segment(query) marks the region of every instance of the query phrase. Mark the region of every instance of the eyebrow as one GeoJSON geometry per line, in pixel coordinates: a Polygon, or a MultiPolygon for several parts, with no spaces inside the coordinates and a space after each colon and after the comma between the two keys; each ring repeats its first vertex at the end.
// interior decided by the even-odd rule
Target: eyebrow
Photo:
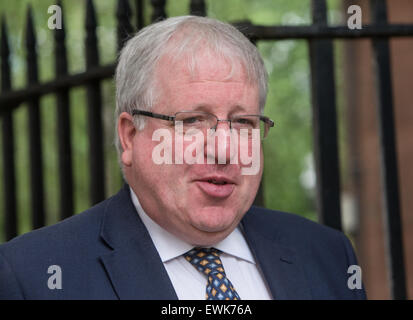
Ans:
{"type": "Polygon", "coordinates": [[[236,105],[234,109],[230,111],[232,112],[229,113],[229,115],[233,115],[235,113],[240,112],[244,112],[245,114],[246,110],[243,106],[239,105],[236,105]]]}
{"type": "MultiPolygon", "coordinates": [[[[196,105],[194,109],[191,110],[194,111],[201,111],[209,113],[212,113],[212,106],[211,106],[207,104],[198,104],[200,105],[196,105]]],[[[243,106],[239,105],[237,105],[232,109],[230,110],[229,115],[230,116],[236,113],[241,112],[246,112],[246,110],[243,106]]]]}

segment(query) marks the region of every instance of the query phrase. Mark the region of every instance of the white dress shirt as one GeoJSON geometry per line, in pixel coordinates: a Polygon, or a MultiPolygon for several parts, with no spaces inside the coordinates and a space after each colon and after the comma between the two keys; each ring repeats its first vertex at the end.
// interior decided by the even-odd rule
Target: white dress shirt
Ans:
{"type": "MultiPolygon", "coordinates": [[[[182,256],[195,246],[187,243],[165,230],[151,219],[143,210],[135,193],[130,189],[133,203],[142,221],[147,229],[158,252],[171,281],[177,295],[180,300],[205,300],[207,280],[205,275],[200,272],[182,256]]],[[[242,300],[266,300],[271,299],[271,294],[268,288],[243,235],[238,227],[232,233],[213,247],[222,251],[221,258],[224,269],[228,279],[230,280],[242,300]]]]}

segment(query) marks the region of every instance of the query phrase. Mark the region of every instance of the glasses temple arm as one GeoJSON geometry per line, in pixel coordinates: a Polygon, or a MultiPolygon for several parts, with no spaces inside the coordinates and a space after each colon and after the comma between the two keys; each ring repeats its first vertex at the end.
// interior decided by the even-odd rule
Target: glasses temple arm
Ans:
{"type": "Polygon", "coordinates": [[[149,117],[161,119],[170,121],[174,121],[175,120],[175,116],[170,116],[154,113],[148,111],[138,110],[134,109],[136,110],[132,110],[132,115],[140,115],[149,116],[149,117]]]}

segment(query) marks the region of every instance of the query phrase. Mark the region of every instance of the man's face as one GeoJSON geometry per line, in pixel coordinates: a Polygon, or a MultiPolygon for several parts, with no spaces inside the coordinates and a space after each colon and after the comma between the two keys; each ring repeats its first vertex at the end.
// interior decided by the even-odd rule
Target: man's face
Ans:
{"type": "MultiPolygon", "coordinates": [[[[178,237],[194,245],[211,245],[223,239],[235,228],[254,200],[262,174],[262,150],[260,145],[260,167],[257,175],[241,175],[242,165],[238,158],[237,164],[230,164],[229,147],[218,144],[215,154],[215,164],[207,164],[207,158],[211,156],[211,149],[206,146],[207,139],[205,139],[204,164],[167,164],[157,165],[152,158],[152,150],[161,142],[152,140],[152,133],[158,129],[167,129],[171,131],[173,146],[175,142],[174,128],[169,121],[145,117],[145,129],[130,134],[131,146],[130,150],[122,155],[126,178],[132,188],[137,195],[144,210],[155,222],[178,237]],[[217,154],[219,148],[226,148],[227,164],[218,164],[217,154]],[[211,180],[226,181],[224,185],[217,184],[211,180]]],[[[235,70],[229,80],[230,66],[226,61],[208,54],[198,55],[196,72],[191,74],[184,59],[173,62],[167,55],[161,59],[156,75],[160,96],[151,112],[174,116],[175,112],[195,110],[212,113],[220,119],[227,119],[234,115],[249,114],[259,114],[259,95],[258,88],[248,83],[243,69],[235,70]]],[[[217,127],[229,132],[228,122],[221,122],[217,127]]],[[[183,141],[183,152],[191,142],[183,141]]]]}

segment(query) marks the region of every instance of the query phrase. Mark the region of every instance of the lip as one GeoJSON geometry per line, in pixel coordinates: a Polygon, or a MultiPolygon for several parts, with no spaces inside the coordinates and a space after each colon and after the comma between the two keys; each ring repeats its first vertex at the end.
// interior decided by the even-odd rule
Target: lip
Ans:
{"type": "Polygon", "coordinates": [[[198,187],[207,195],[214,198],[226,198],[230,196],[234,190],[235,186],[234,181],[226,177],[218,176],[209,176],[204,178],[195,181],[198,187]],[[209,181],[214,181],[220,183],[225,183],[223,184],[214,184],[209,181]]]}

